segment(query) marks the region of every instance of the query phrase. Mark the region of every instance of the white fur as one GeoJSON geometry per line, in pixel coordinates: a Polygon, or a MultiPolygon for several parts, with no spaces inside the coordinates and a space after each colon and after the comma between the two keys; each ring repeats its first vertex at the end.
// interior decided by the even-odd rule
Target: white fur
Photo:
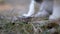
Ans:
{"type": "Polygon", "coordinates": [[[27,14],[23,14],[23,16],[28,17],[30,17],[33,13],[34,15],[34,9],[35,11],[34,7],[35,1],[33,0],[31,0],[31,4],[30,4],[28,13],[27,14]]]}
{"type": "Polygon", "coordinates": [[[53,13],[49,18],[50,19],[56,20],[60,19],[60,0],[54,0],[54,2],[53,13]]]}
{"type": "Polygon", "coordinates": [[[53,4],[53,1],[47,1],[48,0],[44,1],[41,4],[39,12],[35,15],[35,17],[46,17],[49,16],[49,12],[51,12],[52,11],[53,5],[52,5],[53,4]],[[48,11],[50,11],[48,12],[48,11]]]}
{"type": "MultiPolygon", "coordinates": [[[[43,0],[43,2],[41,4],[39,11],[35,16],[36,17],[43,17],[50,16],[49,19],[51,19],[55,20],[60,19],[60,0],[51,0],[52,1],[48,0],[43,0]],[[51,16],[49,14],[50,10],[52,12],[53,12],[51,16]],[[54,3],[52,2],[54,1],[54,3]],[[54,11],[52,11],[52,10],[53,10],[54,11]]],[[[34,6],[35,2],[34,0],[31,0],[31,4],[30,4],[28,13],[23,15],[23,16],[28,17],[29,17],[34,14],[35,10],[35,4],[34,6]]]]}

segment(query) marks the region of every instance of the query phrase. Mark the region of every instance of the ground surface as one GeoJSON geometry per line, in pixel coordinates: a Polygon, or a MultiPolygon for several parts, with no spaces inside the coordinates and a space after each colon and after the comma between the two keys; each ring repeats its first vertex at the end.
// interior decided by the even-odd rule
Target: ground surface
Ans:
{"type": "Polygon", "coordinates": [[[28,7],[30,3],[30,0],[4,0],[5,2],[5,4],[1,5],[0,3],[0,14],[7,15],[7,14],[10,15],[13,13],[13,15],[18,14],[16,15],[20,15],[27,12],[28,11],[28,7]]]}

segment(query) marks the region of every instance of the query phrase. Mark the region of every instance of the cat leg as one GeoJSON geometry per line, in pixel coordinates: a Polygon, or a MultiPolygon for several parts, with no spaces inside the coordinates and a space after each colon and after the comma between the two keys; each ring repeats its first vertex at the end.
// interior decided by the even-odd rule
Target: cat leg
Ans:
{"type": "Polygon", "coordinates": [[[54,2],[53,13],[49,18],[51,20],[60,20],[60,0],[54,0],[54,2]]]}

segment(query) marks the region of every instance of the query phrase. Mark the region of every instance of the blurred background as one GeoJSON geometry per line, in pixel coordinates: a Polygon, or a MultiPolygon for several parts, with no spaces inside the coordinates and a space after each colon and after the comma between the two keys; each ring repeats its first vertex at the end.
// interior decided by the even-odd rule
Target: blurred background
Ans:
{"type": "Polygon", "coordinates": [[[14,16],[12,15],[17,16],[22,15],[22,14],[27,12],[28,11],[29,3],[30,5],[30,0],[0,0],[0,15],[9,16],[14,16]]]}

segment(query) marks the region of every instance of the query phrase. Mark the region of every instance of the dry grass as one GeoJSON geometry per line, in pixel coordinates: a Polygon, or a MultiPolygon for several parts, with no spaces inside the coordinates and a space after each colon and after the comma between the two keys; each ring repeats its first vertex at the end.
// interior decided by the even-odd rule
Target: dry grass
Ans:
{"type": "Polygon", "coordinates": [[[17,20],[13,22],[12,23],[12,19],[11,21],[7,19],[0,19],[0,34],[60,34],[60,25],[56,23],[53,23],[47,20],[46,22],[46,20],[44,21],[45,20],[37,22],[32,23],[34,22],[28,22],[17,20]]]}

